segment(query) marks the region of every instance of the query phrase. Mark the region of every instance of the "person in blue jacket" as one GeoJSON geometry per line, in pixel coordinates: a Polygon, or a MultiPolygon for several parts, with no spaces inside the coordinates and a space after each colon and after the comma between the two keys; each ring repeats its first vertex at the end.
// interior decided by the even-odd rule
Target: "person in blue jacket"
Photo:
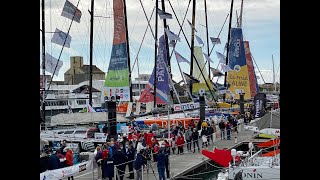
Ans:
{"type": "Polygon", "coordinates": [[[157,165],[159,176],[159,180],[166,180],[165,173],[165,160],[166,162],[165,152],[163,151],[166,151],[162,148],[161,148],[158,153],[157,158],[157,165]]]}
{"type": "Polygon", "coordinates": [[[136,158],[133,164],[134,168],[136,171],[136,180],[142,180],[142,168],[146,163],[147,162],[146,158],[142,155],[144,150],[142,150],[144,149],[140,150],[137,154],[136,158]]]}
{"type": "Polygon", "coordinates": [[[125,171],[126,163],[127,159],[126,155],[121,149],[120,147],[114,154],[112,157],[114,160],[114,165],[118,165],[115,167],[117,167],[118,173],[120,180],[123,180],[124,175],[125,171]]]}
{"type": "Polygon", "coordinates": [[[126,141],[125,146],[123,149],[123,151],[126,155],[127,159],[127,162],[130,174],[129,177],[126,178],[133,179],[134,179],[133,164],[134,159],[135,155],[135,152],[133,147],[130,143],[129,145],[129,141],[126,141]]]}
{"type": "Polygon", "coordinates": [[[50,170],[59,169],[60,167],[60,160],[58,156],[50,150],[49,153],[50,151],[49,159],[48,170],[50,170]]]}
{"type": "Polygon", "coordinates": [[[110,154],[108,157],[103,160],[103,164],[102,169],[103,167],[103,172],[104,172],[102,176],[104,178],[102,179],[106,179],[108,178],[109,180],[113,180],[112,179],[114,176],[114,159],[110,157],[110,154]]]}

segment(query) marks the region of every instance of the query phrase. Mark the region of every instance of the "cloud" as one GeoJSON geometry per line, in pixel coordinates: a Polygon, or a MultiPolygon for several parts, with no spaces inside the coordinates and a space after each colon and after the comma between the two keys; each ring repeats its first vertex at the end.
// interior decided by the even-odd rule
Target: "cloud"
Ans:
{"type": "MultiPolygon", "coordinates": [[[[243,27],[244,36],[250,41],[250,48],[258,64],[260,69],[271,69],[270,64],[271,54],[276,53],[279,57],[280,32],[279,34],[280,10],[279,0],[244,0],[243,27]]],[[[99,16],[112,17],[108,18],[94,17],[94,48],[93,63],[106,73],[108,68],[111,54],[113,35],[113,1],[105,0],[95,0],[95,15],[99,16]]],[[[70,56],[84,56],[84,64],[89,64],[89,52],[90,16],[88,11],[91,7],[90,0],[81,0],[79,4],[79,8],[82,12],[82,17],[80,23],[73,22],[70,31],[72,37],[71,48],[65,48],[61,57],[64,62],[64,64],[59,75],[55,80],[63,80],[63,72],[69,68],[69,62],[70,56]]],[[[139,0],[127,0],[127,11],[131,65],[132,65],[137,53],[143,37],[143,34],[147,26],[147,21],[140,4],[139,0]]],[[[207,1],[208,13],[209,36],[213,37],[217,36],[226,17],[230,10],[230,0],[215,0],[213,1],[207,1]]],[[[60,16],[65,0],[46,1],[46,31],[49,32],[57,28],[67,32],[72,20],[60,16]]],[[[139,54],[139,68],[140,73],[151,74],[154,64],[154,41],[149,28],[139,54]]],[[[203,1],[197,1],[196,22],[197,35],[206,41],[206,29],[201,25],[205,25],[204,8],[203,1]]],[[[181,24],[181,22],[187,7],[189,0],[181,0],[177,1],[170,1],[181,24]]],[[[177,51],[182,54],[185,58],[190,59],[190,51],[183,34],[181,32],[180,36],[181,40],[176,47],[177,51]]],[[[173,32],[178,33],[180,28],[169,3],[165,0],[166,12],[173,14],[173,19],[167,20],[168,25],[173,32]]],[[[58,56],[62,47],[50,43],[52,33],[46,33],[46,51],[52,53],[56,57],[58,56]]],[[[223,52],[224,45],[227,40],[227,36],[228,20],[220,35],[222,44],[216,46],[213,51],[223,52]]],[[[142,0],[147,15],[149,18],[156,1],[142,0]]],[[[175,80],[181,78],[181,76],[174,56],[171,60],[172,64],[172,70],[175,80]]],[[[189,43],[191,38],[191,29],[186,21],[183,26],[183,30],[189,43]]],[[[239,13],[241,1],[235,1],[234,6],[233,21],[232,25],[235,25],[236,9],[239,13]]],[[[158,38],[163,32],[163,22],[159,18],[158,25],[158,38]]],[[[185,64],[180,64],[183,71],[189,73],[189,65],[185,64]]],[[[187,17],[191,22],[192,2],[187,13],[187,17]]],[[[154,32],[155,20],[155,15],[153,15],[150,24],[154,32]]],[[[218,61],[214,54],[211,57],[215,63],[212,67],[215,67],[218,61]]],[[[133,76],[137,76],[137,67],[133,71],[133,76]]],[[[78,0],[69,0],[76,6],[78,0]]],[[[205,44],[203,51],[207,49],[205,44]]],[[[40,18],[40,29],[41,27],[41,16],[40,18]]],[[[209,45],[211,50],[212,44],[209,45]]]]}

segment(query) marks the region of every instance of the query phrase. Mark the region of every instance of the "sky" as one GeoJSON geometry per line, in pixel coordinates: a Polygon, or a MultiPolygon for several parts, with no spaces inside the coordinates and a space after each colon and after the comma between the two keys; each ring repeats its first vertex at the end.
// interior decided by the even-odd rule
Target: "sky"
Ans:
{"type": "MultiPolygon", "coordinates": [[[[250,42],[250,49],[253,56],[256,74],[263,77],[258,79],[259,84],[273,82],[273,70],[272,55],[274,59],[274,70],[276,74],[276,81],[280,83],[280,0],[244,0],[242,24],[244,39],[250,42]]],[[[45,40],[46,52],[58,59],[61,52],[60,60],[64,63],[58,74],[54,76],[54,80],[63,81],[63,74],[70,68],[70,56],[83,56],[84,60],[84,64],[89,64],[90,19],[90,15],[88,11],[91,7],[91,0],[70,0],[75,6],[79,2],[78,8],[82,11],[81,23],[73,22],[69,33],[72,38],[70,48],[64,48],[61,54],[62,46],[51,43],[52,34],[57,28],[67,33],[71,20],[61,16],[62,8],[66,0],[45,0],[45,29],[46,33],[45,40]]],[[[95,0],[94,11],[95,16],[94,23],[93,60],[93,64],[105,72],[107,72],[111,55],[113,35],[113,13],[111,0],[95,0]]],[[[143,38],[144,33],[147,27],[147,20],[145,16],[139,0],[127,0],[127,16],[130,51],[131,67],[137,56],[138,50],[143,38]]],[[[207,13],[209,37],[217,37],[227,16],[230,11],[231,0],[207,0],[207,13]]],[[[154,41],[150,29],[148,29],[138,55],[139,69],[140,74],[151,74],[154,66],[154,41]]],[[[192,0],[188,12],[187,8],[189,0],[170,0],[177,17],[176,18],[167,0],[165,0],[165,7],[167,12],[172,14],[173,18],[166,21],[171,30],[177,34],[180,29],[177,19],[181,24],[185,13],[187,12],[186,19],[191,22],[192,18],[192,0]]],[[[203,52],[207,53],[204,0],[196,0],[196,35],[200,37],[206,44],[202,47],[203,52]]],[[[215,51],[223,53],[224,46],[227,41],[229,17],[220,34],[221,43],[215,46],[210,57],[214,62],[211,67],[217,68],[219,60],[216,55],[215,51]]],[[[176,51],[180,53],[185,59],[190,59],[190,50],[183,34],[178,35],[182,40],[176,44],[176,51]]],[[[241,0],[234,0],[232,20],[232,27],[236,27],[236,14],[240,15],[241,0]]],[[[181,77],[174,54],[171,60],[171,66],[174,80],[179,81],[181,77]]],[[[149,19],[155,4],[155,0],[141,0],[147,15],[149,19]]],[[[186,20],[183,26],[183,30],[189,43],[191,42],[191,28],[186,20]]],[[[163,24],[162,20],[158,19],[158,38],[163,32],[163,24]]],[[[189,73],[190,69],[189,65],[185,63],[180,63],[181,67],[184,72],[189,73]]],[[[154,12],[150,23],[153,33],[155,30],[155,16],[154,12]]],[[[137,78],[138,70],[137,63],[132,69],[132,76],[137,78]]],[[[213,80],[223,83],[224,78],[215,79],[213,80]]],[[[40,30],[41,28],[41,1],[40,3],[40,30]]],[[[41,31],[40,34],[40,51],[42,54],[41,45],[41,31]]],[[[209,48],[212,49],[212,44],[209,40],[209,48]]],[[[200,46],[196,40],[195,45],[200,46]]],[[[159,0],[159,8],[162,4],[159,0]]],[[[39,62],[41,63],[41,53],[39,62]]]]}

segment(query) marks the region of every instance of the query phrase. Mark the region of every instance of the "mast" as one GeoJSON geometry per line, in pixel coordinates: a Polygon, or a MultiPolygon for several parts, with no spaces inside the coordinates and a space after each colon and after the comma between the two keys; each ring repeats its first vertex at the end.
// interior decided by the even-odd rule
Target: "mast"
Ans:
{"type": "MultiPolygon", "coordinates": [[[[193,66],[194,50],[194,42],[195,28],[192,28],[191,39],[191,59],[190,63],[191,61],[190,68],[190,75],[193,76],[193,66]]],[[[192,26],[195,27],[195,16],[196,4],[196,0],[193,0],[192,18],[192,26]]],[[[190,91],[192,94],[192,83],[190,83],[190,91]]]]}
{"type": "Polygon", "coordinates": [[[276,90],[276,86],[275,79],[275,75],[274,62],[273,54],[272,55],[273,70],[273,85],[274,93],[276,90]]]}
{"type": "MultiPolygon", "coordinates": [[[[173,79],[172,78],[171,67],[171,62],[169,52],[169,48],[168,37],[166,33],[164,33],[165,35],[166,50],[167,52],[167,65],[169,72],[168,71],[169,78],[173,79]]],[[[165,5],[164,0],[161,0],[162,9],[165,13],[165,5]]],[[[164,29],[167,28],[167,25],[165,17],[163,20],[164,29]]],[[[173,94],[171,93],[172,91],[170,88],[170,92],[172,100],[173,100],[173,94]]]]}
{"type": "Polygon", "coordinates": [[[42,80],[43,81],[42,84],[42,115],[43,121],[45,121],[45,81],[46,83],[45,78],[45,9],[44,0],[42,0],[42,77],[43,75],[42,80]]]}
{"type": "Polygon", "coordinates": [[[239,21],[239,27],[242,28],[242,20],[243,6],[243,0],[241,0],[241,7],[239,21]]]}
{"type": "Polygon", "coordinates": [[[92,106],[92,70],[93,54],[93,29],[94,7],[94,0],[91,0],[91,9],[90,13],[91,17],[90,24],[90,58],[89,79],[89,105],[92,106]]]}
{"type": "Polygon", "coordinates": [[[132,91],[132,87],[131,72],[130,54],[129,49],[129,42],[128,31],[127,16],[126,4],[126,0],[123,0],[124,6],[125,23],[126,29],[125,27],[126,31],[126,35],[127,55],[128,64],[129,72],[129,80],[130,102],[134,102],[133,101],[132,95],[133,97],[132,91]]]}
{"type": "MultiPolygon", "coordinates": [[[[207,44],[207,55],[210,56],[209,53],[209,42],[208,27],[207,12],[207,7],[206,0],[204,0],[205,12],[206,29],[207,44]]],[[[210,61],[206,61],[208,62],[208,72],[209,80],[211,79],[210,72],[210,61]]]]}
{"type": "MultiPolygon", "coordinates": [[[[156,14],[155,19],[155,52],[154,57],[155,55],[154,63],[155,61],[154,70],[155,68],[154,75],[154,107],[155,109],[157,105],[156,103],[156,99],[157,93],[156,95],[157,79],[157,49],[158,33],[158,17],[156,14]]],[[[158,0],[155,1],[156,5],[156,11],[158,8],[158,0]]]]}
{"type": "MultiPolygon", "coordinates": [[[[233,4],[234,0],[231,0],[230,15],[229,24],[228,33],[227,48],[226,61],[226,65],[228,65],[229,48],[230,38],[231,26],[232,20],[233,4]]],[[[225,88],[227,84],[226,85],[227,81],[227,72],[225,72],[224,85],[225,88]]],[[[225,94],[224,97],[223,99],[225,99],[225,94]]]]}

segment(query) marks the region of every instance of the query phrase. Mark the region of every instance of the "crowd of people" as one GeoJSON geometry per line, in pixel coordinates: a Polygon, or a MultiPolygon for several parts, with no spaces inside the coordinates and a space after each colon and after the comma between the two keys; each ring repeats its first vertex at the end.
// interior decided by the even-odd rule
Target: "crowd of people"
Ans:
{"type": "MultiPolygon", "coordinates": [[[[133,126],[130,130],[128,134],[119,134],[117,138],[107,138],[106,143],[96,147],[95,156],[95,161],[98,166],[98,180],[107,179],[111,180],[117,173],[118,179],[123,180],[125,174],[129,174],[127,178],[140,180],[144,171],[147,173],[154,173],[153,164],[157,164],[158,175],[160,180],[170,178],[169,157],[172,154],[183,155],[185,152],[185,146],[187,152],[191,153],[200,152],[200,148],[207,148],[210,144],[215,142],[217,128],[218,127],[220,131],[220,138],[223,139],[231,140],[231,134],[232,128],[237,132],[238,116],[229,116],[229,118],[221,119],[218,124],[211,118],[200,123],[193,121],[185,127],[181,123],[172,127],[168,135],[168,131],[162,135],[162,138],[156,138],[154,130],[142,131],[133,126]],[[129,173],[125,173],[127,165],[128,167],[129,173]],[[116,166],[117,171],[115,174],[114,170],[116,166]]],[[[50,148],[43,150],[40,160],[40,173],[49,170],[56,169],[73,165],[73,157],[71,149],[66,148],[65,142],[62,142],[61,148],[53,152],[50,148]],[[65,161],[61,161],[61,159],[65,159],[65,161]]],[[[72,179],[74,177],[68,177],[72,179]]]]}

